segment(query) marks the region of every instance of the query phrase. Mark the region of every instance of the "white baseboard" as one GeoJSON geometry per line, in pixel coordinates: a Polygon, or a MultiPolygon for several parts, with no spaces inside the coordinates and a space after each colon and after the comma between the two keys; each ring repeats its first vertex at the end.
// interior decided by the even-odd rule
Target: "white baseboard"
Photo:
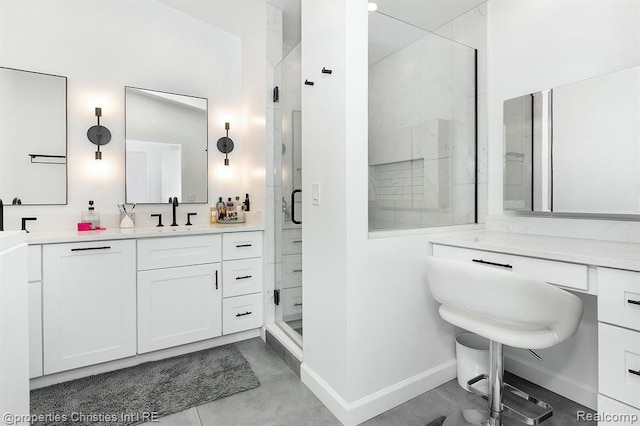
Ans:
{"type": "Polygon", "coordinates": [[[303,362],[301,366],[301,380],[323,403],[338,419],[344,426],[355,426],[434,388],[456,377],[456,363],[454,359],[438,366],[383,389],[351,403],[347,402],[307,365],[303,362]]]}
{"type": "Polygon", "coordinates": [[[549,371],[537,365],[530,364],[519,358],[513,356],[509,354],[505,354],[505,370],[547,389],[583,405],[594,410],[597,410],[597,398],[598,394],[597,389],[591,389],[565,376],[560,375],[556,372],[549,371]]]}

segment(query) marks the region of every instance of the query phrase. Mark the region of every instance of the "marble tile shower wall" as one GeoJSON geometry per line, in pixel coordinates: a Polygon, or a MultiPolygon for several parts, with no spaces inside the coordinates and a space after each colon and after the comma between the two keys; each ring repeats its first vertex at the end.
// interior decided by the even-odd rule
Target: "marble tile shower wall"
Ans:
{"type": "Polygon", "coordinates": [[[437,35],[425,33],[426,36],[369,67],[369,156],[370,172],[369,219],[370,229],[410,228],[473,223],[475,211],[475,122],[474,50],[437,35]],[[411,190],[402,180],[390,182],[382,177],[391,172],[398,174],[412,172],[411,190]],[[419,175],[421,182],[417,184],[416,168],[421,168],[419,175]]]}

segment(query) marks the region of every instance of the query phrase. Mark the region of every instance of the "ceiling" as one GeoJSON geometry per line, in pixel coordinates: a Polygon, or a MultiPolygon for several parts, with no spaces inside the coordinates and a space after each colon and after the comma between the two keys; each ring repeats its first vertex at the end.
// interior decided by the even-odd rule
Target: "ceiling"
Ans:
{"type": "MultiPolygon", "coordinates": [[[[384,14],[416,26],[425,30],[432,31],[459,16],[483,3],[488,0],[373,0],[378,6],[378,11],[384,14]]],[[[293,47],[301,39],[300,16],[301,11],[300,0],[267,0],[267,2],[283,11],[284,43],[293,47]]],[[[380,28],[381,33],[391,33],[380,28]]],[[[378,32],[378,27],[374,30],[378,32]]]]}
{"type": "MultiPolygon", "coordinates": [[[[431,32],[446,23],[483,3],[488,0],[373,0],[378,6],[378,12],[408,23],[431,32]]],[[[250,13],[246,7],[252,3],[247,0],[157,0],[159,2],[228,31],[241,36],[243,32],[252,28],[242,28],[245,21],[242,17],[250,13]]],[[[301,0],[265,0],[269,3],[283,11],[283,42],[290,47],[295,46],[301,40],[301,0]]],[[[371,19],[370,34],[374,35],[385,45],[407,43],[415,40],[420,32],[388,19],[371,19]],[[386,35],[394,35],[386,40],[381,39],[386,35]],[[392,27],[386,27],[383,23],[391,23],[392,27]]]]}

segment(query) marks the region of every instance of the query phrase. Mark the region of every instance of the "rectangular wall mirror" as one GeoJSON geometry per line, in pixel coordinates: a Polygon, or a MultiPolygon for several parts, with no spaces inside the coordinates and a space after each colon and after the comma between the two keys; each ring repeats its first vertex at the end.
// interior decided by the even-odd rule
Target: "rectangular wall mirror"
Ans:
{"type": "Polygon", "coordinates": [[[6,206],[14,200],[25,205],[63,205],[67,203],[67,169],[66,165],[67,147],[67,77],[0,67],[0,197],[6,206]]]}
{"type": "Polygon", "coordinates": [[[125,138],[126,142],[126,203],[164,203],[176,195],[181,203],[206,203],[208,199],[208,165],[207,152],[208,130],[208,106],[206,98],[182,95],[125,86],[126,118],[125,138]]]}
{"type": "Polygon", "coordinates": [[[574,214],[611,215],[640,215],[640,66],[620,71],[504,101],[504,209],[509,210],[574,214]]]}

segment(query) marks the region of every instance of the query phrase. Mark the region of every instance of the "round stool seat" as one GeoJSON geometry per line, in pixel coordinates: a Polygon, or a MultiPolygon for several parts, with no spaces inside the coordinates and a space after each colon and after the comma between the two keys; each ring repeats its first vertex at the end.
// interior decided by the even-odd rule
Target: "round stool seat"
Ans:
{"type": "Polygon", "coordinates": [[[576,331],[582,317],[583,309],[582,301],[577,296],[547,283],[506,270],[498,269],[494,267],[434,257],[429,257],[427,261],[427,279],[434,298],[442,304],[439,311],[442,318],[452,324],[497,342],[518,348],[539,349],[551,347],[571,337],[576,331]]]}

